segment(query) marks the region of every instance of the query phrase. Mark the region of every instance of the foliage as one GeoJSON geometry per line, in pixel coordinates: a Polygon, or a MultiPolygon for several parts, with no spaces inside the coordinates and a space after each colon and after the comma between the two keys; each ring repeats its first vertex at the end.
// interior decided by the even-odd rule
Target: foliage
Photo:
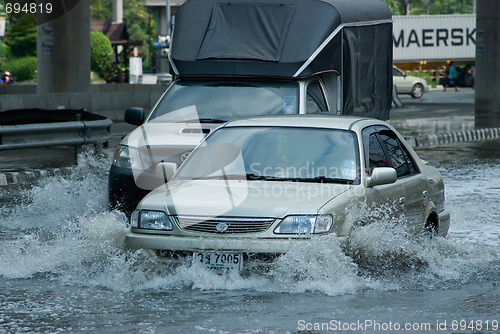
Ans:
{"type": "Polygon", "coordinates": [[[152,47],[154,41],[152,36],[138,24],[134,23],[129,29],[130,40],[141,41],[144,43],[137,47],[143,60],[143,67],[148,68],[151,66],[151,58],[154,53],[152,47]]]}
{"type": "MultiPolygon", "coordinates": [[[[123,2],[123,18],[128,34],[129,32],[129,41],[141,41],[142,45],[137,47],[143,59],[143,65],[145,69],[150,69],[152,57],[154,54],[154,50],[152,46],[156,37],[156,23],[150,8],[143,6],[141,0],[128,0],[123,2]]],[[[91,6],[91,20],[112,20],[112,0],[102,0],[98,2],[98,6],[91,6]]]]}
{"type": "Polygon", "coordinates": [[[126,81],[128,76],[128,72],[129,70],[127,66],[119,63],[113,63],[103,71],[102,78],[108,83],[116,82],[120,82],[122,83],[126,81]]]}
{"type": "Polygon", "coordinates": [[[474,0],[384,0],[391,10],[393,15],[418,15],[427,14],[431,15],[436,14],[468,14],[473,13],[474,7],[474,0]]]}
{"type": "Polygon", "coordinates": [[[98,31],[91,31],[90,37],[91,53],[91,70],[97,73],[99,76],[103,76],[106,69],[110,67],[112,60],[112,56],[113,52],[110,40],[102,32],[98,31]]]}
{"type": "MultiPolygon", "coordinates": [[[[0,42],[0,60],[3,60],[12,57],[12,56],[9,49],[1,39],[0,42]]],[[[1,65],[0,67],[1,69],[1,65]]]]}
{"type": "Polygon", "coordinates": [[[36,57],[32,56],[27,56],[29,57],[18,58],[6,61],[2,66],[2,69],[10,72],[12,76],[16,78],[17,81],[29,81],[35,79],[37,66],[37,61],[36,57]]]}
{"type": "Polygon", "coordinates": [[[35,15],[21,15],[16,17],[12,17],[8,29],[5,34],[5,43],[10,49],[12,56],[17,58],[29,56],[36,56],[36,51],[37,45],[36,40],[37,36],[36,25],[36,19],[35,15]]]}

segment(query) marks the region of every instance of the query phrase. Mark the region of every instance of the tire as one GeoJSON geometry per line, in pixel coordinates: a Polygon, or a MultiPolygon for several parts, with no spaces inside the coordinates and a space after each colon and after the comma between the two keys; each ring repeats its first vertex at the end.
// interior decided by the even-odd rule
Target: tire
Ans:
{"type": "Polygon", "coordinates": [[[433,218],[432,220],[430,216],[429,218],[428,218],[423,230],[423,234],[429,237],[430,238],[436,237],[438,234],[438,224],[433,218]]]}
{"type": "Polygon", "coordinates": [[[416,83],[412,88],[411,93],[410,93],[413,98],[421,98],[424,92],[423,85],[419,83],[416,83]]]}

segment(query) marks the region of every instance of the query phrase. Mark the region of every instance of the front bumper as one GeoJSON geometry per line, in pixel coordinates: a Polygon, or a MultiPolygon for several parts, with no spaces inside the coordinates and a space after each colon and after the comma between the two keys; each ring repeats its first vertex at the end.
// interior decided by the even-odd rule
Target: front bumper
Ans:
{"type": "MultiPolygon", "coordinates": [[[[146,234],[130,232],[126,235],[125,242],[125,247],[133,250],[138,249],[174,251],[184,252],[203,251],[212,251],[239,252],[257,254],[282,254],[288,252],[295,243],[311,242],[311,238],[307,237],[299,238],[266,238],[222,237],[202,237],[182,236],[166,235],[146,234]]],[[[348,237],[339,237],[340,245],[346,245],[348,237]]]]}

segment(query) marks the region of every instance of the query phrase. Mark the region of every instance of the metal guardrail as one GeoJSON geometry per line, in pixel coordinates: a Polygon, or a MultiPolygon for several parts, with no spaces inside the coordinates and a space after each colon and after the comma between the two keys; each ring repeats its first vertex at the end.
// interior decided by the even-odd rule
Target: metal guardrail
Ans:
{"type": "MultiPolygon", "coordinates": [[[[79,146],[83,145],[103,143],[109,140],[111,136],[110,132],[110,128],[113,122],[109,119],[82,111],[87,115],[93,116],[83,120],[79,120],[82,114],[76,114],[76,120],[58,122],[53,120],[42,122],[37,122],[33,121],[29,124],[14,124],[22,121],[22,111],[19,111],[20,115],[19,120],[3,123],[0,121],[0,151],[5,150],[54,146],[79,146]]],[[[61,114],[65,111],[57,111],[61,114]]],[[[0,112],[0,119],[2,114],[0,112]]]]}

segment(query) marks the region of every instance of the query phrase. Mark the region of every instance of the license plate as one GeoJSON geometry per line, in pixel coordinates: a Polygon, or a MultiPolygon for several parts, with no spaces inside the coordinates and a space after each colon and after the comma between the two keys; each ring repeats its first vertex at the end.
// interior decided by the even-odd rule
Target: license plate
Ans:
{"type": "Polygon", "coordinates": [[[235,269],[240,270],[242,266],[243,260],[243,253],[213,252],[195,252],[193,255],[194,262],[202,265],[208,268],[220,268],[235,269]]]}

